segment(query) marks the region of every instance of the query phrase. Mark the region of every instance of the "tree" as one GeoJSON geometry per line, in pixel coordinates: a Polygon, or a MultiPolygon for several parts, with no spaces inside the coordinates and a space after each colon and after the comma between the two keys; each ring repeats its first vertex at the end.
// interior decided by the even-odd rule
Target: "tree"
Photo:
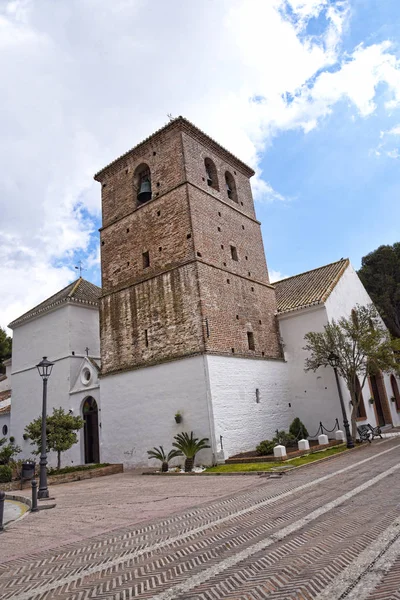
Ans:
{"type": "MultiPolygon", "coordinates": [[[[61,469],[61,453],[71,448],[78,440],[76,432],[83,428],[84,422],[81,417],[72,415],[67,413],[60,407],[59,409],[53,409],[53,414],[46,419],[47,447],[47,452],[52,451],[57,452],[57,469],[61,469]]],[[[25,427],[25,432],[31,441],[31,445],[37,445],[37,450],[33,452],[40,455],[41,447],[41,434],[42,418],[38,417],[25,427]]]]}
{"type": "Polygon", "coordinates": [[[172,450],[166,455],[162,445],[159,448],[155,447],[151,450],[147,451],[149,458],[154,458],[161,461],[162,465],[161,472],[168,472],[168,464],[174,457],[182,456],[182,452],[179,450],[172,450]]]}
{"type": "Polygon", "coordinates": [[[2,370],[3,361],[11,357],[12,347],[12,338],[8,336],[5,330],[0,326],[0,374],[2,370]]]}
{"type": "Polygon", "coordinates": [[[0,465],[9,465],[17,454],[21,453],[21,448],[14,443],[11,439],[8,444],[4,445],[7,440],[4,438],[0,438],[0,465]]]}
{"type": "Polygon", "coordinates": [[[342,318],[337,321],[333,320],[325,326],[323,332],[310,332],[306,334],[305,339],[307,343],[304,349],[310,353],[305,362],[305,371],[316,371],[320,366],[337,368],[338,373],[344,380],[350,393],[352,405],[351,421],[352,425],[352,437],[355,442],[357,432],[356,425],[356,417],[361,398],[361,395],[357,393],[357,377],[360,377],[360,388],[362,389],[369,374],[373,374],[379,371],[400,373],[400,366],[395,357],[395,351],[400,350],[400,340],[392,340],[389,332],[384,325],[373,304],[366,306],[357,305],[353,310],[350,318],[342,318]]]}
{"type": "Polygon", "coordinates": [[[195,456],[200,450],[205,449],[211,447],[206,443],[209,441],[207,437],[200,440],[197,438],[195,438],[192,431],[189,438],[189,433],[183,432],[174,436],[175,441],[172,445],[176,448],[186,457],[185,464],[185,472],[191,472],[193,468],[195,456]]]}
{"type": "Polygon", "coordinates": [[[391,245],[382,245],[374,251],[362,258],[362,267],[357,273],[380,313],[393,337],[400,338],[400,242],[391,245]]]}

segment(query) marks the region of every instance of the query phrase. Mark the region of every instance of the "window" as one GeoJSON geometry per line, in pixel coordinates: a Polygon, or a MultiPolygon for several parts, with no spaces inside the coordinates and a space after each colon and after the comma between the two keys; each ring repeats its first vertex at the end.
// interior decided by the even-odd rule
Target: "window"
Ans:
{"type": "Polygon", "coordinates": [[[144,331],[145,342],[145,346],[148,347],[149,345],[148,335],[148,331],[146,328],[144,331]]]}
{"type": "Polygon", "coordinates": [[[7,425],[3,425],[2,432],[3,435],[7,435],[8,431],[8,427],[7,425]]]}
{"type": "Polygon", "coordinates": [[[253,332],[247,332],[248,344],[248,346],[249,350],[253,350],[254,352],[255,348],[254,336],[253,332]]]}
{"type": "Polygon", "coordinates": [[[256,388],[256,403],[260,403],[260,393],[259,388],[256,388]]]}
{"type": "Polygon", "coordinates": [[[238,261],[238,255],[236,247],[231,245],[230,247],[232,260],[237,261],[238,261]]]}
{"type": "Polygon", "coordinates": [[[357,410],[356,417],[360,419],[366,418],[366,412],[361,386],[358,377],[356,377],[356,384],[355,388],[356,394],[359,399],[359,404],[357,410]]]}
{"type": "Polygon", "coordinates": [[[147,251],[142,254],[143,262],[143,267],[144,269],[149,267],[150,265],[150,260],[149,251],[147,251]]]}
{"type": "Polygon", "coordinates": [[[238,203],[235,180],[234,179],[232,175],[232,174],[227,171],[225,174],[225,181],[226,191],[228,198],[232,200],[237,203],[238,203]]]}
{"type": "Polygon", "coordinates": [[[400,394],[398,384],[396,379],[394,375],[391,375],[390,379],[391,381],[391,385],[393,393],[393,397],[395,398],[395,402],[396,410],[400,412],[400,394]]]}
{"type": "Polygon", "coordinates": [[[150,170],[147,164],[143,163],[136,168],[134,175],[134,190],[136,191],[138,203],[142,204],[146,202],[152,198],[151,181],[151,177],[150,170]]]}
{"type": "Polygon", "coordinates": [[[206,158],[204,162],[205,166],[206,176],[207,185],[218,191],[219,191],[217,172],[215,165],[211,159],[207,158],[206,158]]]}

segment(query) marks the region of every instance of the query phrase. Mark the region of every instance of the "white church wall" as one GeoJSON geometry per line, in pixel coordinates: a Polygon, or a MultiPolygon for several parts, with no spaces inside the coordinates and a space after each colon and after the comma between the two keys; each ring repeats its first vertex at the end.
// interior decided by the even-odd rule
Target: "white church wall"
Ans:
{"type": "MultiPolygon", "coordinates": [[[[16,442],[23,449],[20,458],[31,458],[33,448],[29,440],[23,440],[25,426],[37,417],[41,416],[43,384],[35,366],[28,369],[12,374],[12,405],[10,430],[16,442]]],[[[66,411],[73,407],[75,415],[80,413],[78,403],[70,402],[69,391],[69,359],[56,360],[50,377],[48,381],[47,407],[47,414],[51,415],[54,408],[63,407],[66,411]]],[[[80,444],[76,444],[72,449],[63,455],[62,459],[64,467],[71,464],[82,464],[80,444]]],[[[49,453],[49,466],[56,466],[56,453],[49,453]]]]}
{"type": "MultiPolygon", "coordinates": [[[[193,431],[197,438],[212,437],[209,412],[204,357],[198,356],[108,376],[101,379],[100,384],[102,433],[101,460],[105,462],[122,462],[127,466],[159,466],[158,461],[148,461],[147,451],[153,447],[162,445],[167,453],[171,449],[174,435],[183,431],[193,431]],[[174,416],[178,410],[184,415],[182,423],[176,424],[174,416]]],[[[196,464],[209,464],[213,462],[212,450],[203,450],[196,456],[196,464]]],[[[183,459],[177,459],[173,462],[183,463],[183,459]]]]}
{"type": "Polygon", "coordinates": [[[308,354],[304,349],[305,343],[304,336],[311,331],[322,331],[327,322],[327,314],[324,306],[317,306],[310,309],[304,309],[282,315],[278,317],[281,334],[283,340],[285,357],[288,362],[292,409],[294,416],[301,419],[311,436],[317,431],[320,421],[329,429],[333,428],[336,417],[342,426],[340,402],[333,370],[328,368],[320,368],[316,373],[310,372],[304,373],[305,361],[308,354]]]}
{"type": "Polygon", "coordinates": [[[95,357],[100,357],[100,343],[99,320],[99,312],[97,308],[74,303],[70,303],[67,307],[68,312],[69,330],[69,351],[82,356],[86,354],[86,347],[89,347],[89,355],[95,357]]]}
{"type": "Polygon", "coordinates": [[[43,356],[47,356],[49,360],[63,358],[69,354],[69,337],[68,333],[69,329],[67,306],[62,306],[56,310],[46,313],[39,317],[15,327],[13,334],[12,372],[15,373],[39,363],[43,356]]]}
{"type": "MultiPolygon", "coordinates": [[[[329,320],[335,319],[336,320],[343,316],[347,318],[351,315],[351,311],[357,304],[365,306],[372,303],[371,299],[353,267],[349,265],[326,301],[326,309],[329,320]]],[[[374,407],[368,401],[371,396],[371,392],[367,381],[363,389],[363,395],[366,412],[366,418],[359,423],[369,423],[374,426],[378,423],[374,407]]],[[[390,374],[384,374],[384,382],[388,403],[392,417],[394,426],[400,425],[400,416],[396,409],[396,405],[389,400],[393,394],[390,382],[390,374]]],[[[346,387],[343,382],[342,387],[345,399],[345,404],[350,419],[350,395],[346,387]]],[[[398,380],[400,387],[400,380],[398,380]]]]}
{"type": "Polygon", "coordinates": [[[276,429],[288,429],[293,417],[288,376],[288,365],[283,361],[268,361],[210,355],[207,359],[214,424],[219,459],[226,458],[240,452],[252,450],[260,441],[274,437],[276,429]],[[222,436],[222,453],[220,443],[220,436],[222,436]]]}

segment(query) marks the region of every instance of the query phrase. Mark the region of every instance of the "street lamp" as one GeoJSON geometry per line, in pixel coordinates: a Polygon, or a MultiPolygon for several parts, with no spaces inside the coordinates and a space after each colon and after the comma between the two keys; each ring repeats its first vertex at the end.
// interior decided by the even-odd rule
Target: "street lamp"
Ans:
{"type": "Polygon", "coordinates": [[[52,370],[54,363],[47,360],[47,357],[43,357],[43,360],[38,364],[36,366],[43,381],[43,394],[42,413],[41,436],[40,472],[38,496],[39,499],[44,499],[49,497],[49,492],[47,486],[47,460],[46,445],[47,447],[46,430],[47,404],[47,382],[52,370]]]}
{"type": "Polygon", "coordinates": [[[336,354],[332,353],[329,356],[329,364],[333,367],[339,396],[341,407],[343,419],[343,424],[345,429],[347,445],[347,448],[354,448],[354,443],[350,431],[350,429],[341,389],[338,375],[337,368],[339,364],[339,358],[336,354]]]}

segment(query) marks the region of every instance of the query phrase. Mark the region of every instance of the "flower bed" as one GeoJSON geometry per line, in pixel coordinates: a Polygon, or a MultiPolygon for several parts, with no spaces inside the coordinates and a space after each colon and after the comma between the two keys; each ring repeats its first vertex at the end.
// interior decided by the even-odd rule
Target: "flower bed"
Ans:
{"type": "Polygon", "coordinates": [[[319,445],[316,440],[310,440],[310,450],[300,450],[293,448],[287,448],[287,456],[280,458],[275,457],[273,454],[264,456],[260,456],[254,451],[247,452],[235,455],[225,460],[225,464],[231,464],[273,462],[280,462],[308,454],[331,447],[341,444],[342,442],[338,440],[331,440],[328,445],[319,445]]]}

